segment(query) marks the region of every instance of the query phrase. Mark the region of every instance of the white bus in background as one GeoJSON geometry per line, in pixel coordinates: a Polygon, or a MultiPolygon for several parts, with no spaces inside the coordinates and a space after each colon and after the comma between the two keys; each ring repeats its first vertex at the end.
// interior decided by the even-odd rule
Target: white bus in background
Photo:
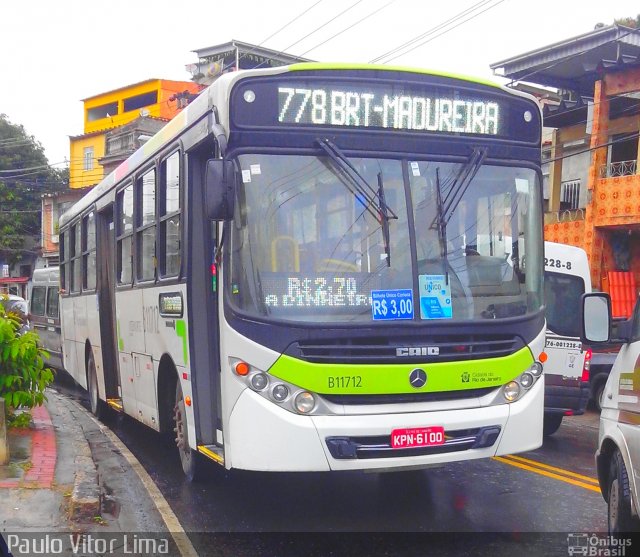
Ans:
{"type": "Polygon", "coordinates": [[[61,330],[59,310],[59,266],[35,269],[33,273],[31,293],[29,304],[29,317],[31,328],[37,333],[40,338],[41,347],[47,351],[50,357],[45,361],[48,365],[58,369],[62,369],[62,349],[61,330]]]}
{"type": "Polygon", "coordinates": [[[545,375],[545,400],[544,435],[554,434],[560,426],[564,416],[583,414],[590,396],[589,371],[591,350],[583,346],[580,340],[581,331],[580,316],[581,298],[583,294],[591,292],[591,282],[587,255],[583,249],[559,243],[545,242],[545,283],[544,287],[547,325],[545,375]]]}

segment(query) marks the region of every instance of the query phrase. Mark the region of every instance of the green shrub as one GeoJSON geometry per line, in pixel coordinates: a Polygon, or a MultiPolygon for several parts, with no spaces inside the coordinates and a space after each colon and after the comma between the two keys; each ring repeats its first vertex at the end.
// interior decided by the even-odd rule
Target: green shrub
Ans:
{"type": "Polygon", "coordinates": [[[39,338],[36,333],[30,331],[19,333],[23,323],[23,317],[15,313],[7,313],[0,303],[0,396],[5,399],[8,413],[17,408],[31,408],[43,404],[45,397],[44,393],[47,386],[53,381],[54,377],[52,370],[44,366],[44,359],[49,355],[39,345],[39,338]]]}

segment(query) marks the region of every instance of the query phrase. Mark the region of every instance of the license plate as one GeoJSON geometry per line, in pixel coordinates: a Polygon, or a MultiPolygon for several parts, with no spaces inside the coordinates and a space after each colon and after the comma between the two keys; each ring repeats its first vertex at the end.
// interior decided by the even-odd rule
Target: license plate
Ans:
{"type": "Polygon", "coordinates": [[[420,447],[444,445],[445,441],[444,427],[440,426],[430,426],[432,427],[419,428],[397,429],[393,430],[391,434],[391,445],[393,449],[420,447]]]}

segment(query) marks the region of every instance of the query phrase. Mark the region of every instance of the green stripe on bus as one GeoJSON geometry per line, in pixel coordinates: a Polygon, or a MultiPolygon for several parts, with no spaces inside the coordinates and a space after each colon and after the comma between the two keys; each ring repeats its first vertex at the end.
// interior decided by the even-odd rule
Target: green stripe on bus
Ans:
{"type": "Polygon", "coordinates": [[[502,89],[500,85],[492,81],[480,78],[446,72],[401,66],[393,66],[377,64],[339,63],[317,63],[309,62],[307,63],[299,63],[293,64],[288,67],[289,71],[337,70],[362,70],[385,71],[391,71],[422,74],[457,79],[502,89]]]}
{"type": "Polygon", "coordinates": [[[118,346],[120,351],[124,351],[124,341],[120,334],[120,323],[118,319],[116,323],[117,328],[118,346]]]}
{"type": "Polygon", "coordinates": [[[183,355],[184,365],[188,365],[188,351],[187,332],[187,328],[185,320],[176,320],[176,333],[178,337],[182,339],[183,347],[183,355]]]}
{"type": "Polygon", "coordinates": [[[285,355],[280,356],[269,371],[272,376],[313,392],[324,394],[395,394],[425,392],[437,392],[496,387],[507,383],[517,377],[534,362],[529,348],[524,348],[509,356],[476,360],[419,364],[406,363],[398,364],[332,364],[307,362],[285,355]],[[409,374],[416,368],[422,368],[427,373],[427,383],[421,388],[415,389],[409,382],[409,374]]]}

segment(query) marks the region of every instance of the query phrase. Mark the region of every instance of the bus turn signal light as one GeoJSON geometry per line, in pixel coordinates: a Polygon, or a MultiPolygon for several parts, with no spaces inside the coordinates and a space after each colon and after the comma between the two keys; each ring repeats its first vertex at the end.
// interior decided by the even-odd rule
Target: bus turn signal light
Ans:
{"type": "Polygon", "coordinates": [[[235,364],[235,370],[236,374],[240,376],[247,376],[250,370],[249,366],[246,362],[240,361],[235,364]]]}

